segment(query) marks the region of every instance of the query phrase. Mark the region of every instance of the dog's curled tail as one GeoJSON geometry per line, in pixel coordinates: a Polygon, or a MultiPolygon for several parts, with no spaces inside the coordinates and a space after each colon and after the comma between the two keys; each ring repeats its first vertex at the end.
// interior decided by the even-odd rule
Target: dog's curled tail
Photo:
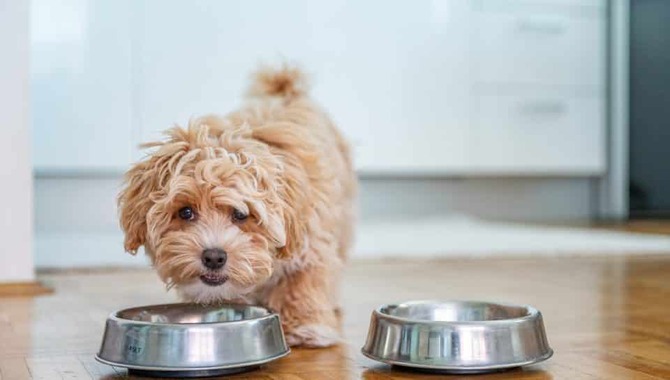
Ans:
{"type": "Polygon", "coordinates": [[[254,97],[279,97],[287,100],[291,100],[305,96],[308,94],[309,87],[306,75],[297,67],[285,64],[277,68],[264,66],[254,73],[252,83],[247,95],[254,97]]]}

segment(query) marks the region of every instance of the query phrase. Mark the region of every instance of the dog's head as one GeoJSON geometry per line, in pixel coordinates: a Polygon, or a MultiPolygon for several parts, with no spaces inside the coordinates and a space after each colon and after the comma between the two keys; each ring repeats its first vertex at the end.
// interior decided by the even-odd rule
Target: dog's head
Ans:
{"type": "Polygon", "coordinates": [[[206,117],[193,121],[186,130],[177,127],[168,131],[166,141],[145,145],[155,149],[144,160],[134,165],[126,175],[125,186],[119,197],[121,226],[125,233],[125,249],[133,254],[142,245],[150,257],[160,277],[169,286],[175,286],[186,299],[205,303],[240,298],[270,278],[277,259],[283,259],[299,249],[303,225],[298,219],[291,195],[303,184],[283,181],[284,162],[270,152],[268,145],[253,138],[251,129],[245,125],[232,128],[216,117],[206,117]]]}

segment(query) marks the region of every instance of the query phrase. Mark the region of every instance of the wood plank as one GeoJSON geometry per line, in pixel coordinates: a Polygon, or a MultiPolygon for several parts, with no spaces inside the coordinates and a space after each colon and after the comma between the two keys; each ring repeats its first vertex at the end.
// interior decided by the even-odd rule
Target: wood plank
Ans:
{"type": "Polygon", "coordinates": [[[33,380],[50,380],[54,379],[73,380],[90,380],[91,377],[86,369],[76,356],[50,356],[46,357],[27,357],[26,361],[33,380]]]}
{"type": "Polygon", "coordinates": [[[38,282],[19,282],[17,283],[0,283],[0,297],[26,297],[35,296],[53,293],[53,289],[47,287],[38,282]]]}

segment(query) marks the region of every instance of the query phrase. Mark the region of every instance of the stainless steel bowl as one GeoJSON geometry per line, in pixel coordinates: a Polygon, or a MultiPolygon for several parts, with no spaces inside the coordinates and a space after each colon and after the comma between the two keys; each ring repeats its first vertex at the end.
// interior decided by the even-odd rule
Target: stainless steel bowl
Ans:
{"type": "Polygon", "coordinates": [[[225,305],[207,306],[192,304],[166,304],[125,309],[111,314],[107,320],[101,348],[95,359],[106,364],[128,368],[131,373],[145,376],[182,377],[216,376],[249,370],[271,361],[287,355],[290,351],[285,341],[278,316],[261,307],[229,304],[225,305]]]}
{"type": "Polygon", "coordinates": [[[532,307],[468,301],[439,302],[435,301],[417,301],[385,306],[373,311],[366,343],[362,349],[363,354],[375,360],[394,365],[456,373],[473,373],[493,371],[532,364],[548,359],[553,353],[547,341],[541,313],[532,307]]]}

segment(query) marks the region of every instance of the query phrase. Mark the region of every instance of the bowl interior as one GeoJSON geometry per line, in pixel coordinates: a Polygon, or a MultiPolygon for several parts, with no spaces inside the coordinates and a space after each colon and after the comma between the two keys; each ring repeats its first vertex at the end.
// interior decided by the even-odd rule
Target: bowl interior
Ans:
{"type": "Polygon", "coordinates": [[[381,313],[410,320],[429,321],[458,322],[467,322],[482,321],[501,320],[519,318],[530,315],[530,311],[527,307],[521,306],[512,306],[480,302],[418,302],[384,306],[379,310],[381,313]]]}
{"type": "Polygon", "coordinates": [[[260,318],[271,314],[267,309],[256,306],[234,305],[227,305],[209,306],[193,304],[169,304],[167,305],[159,305],[140,307],[122,310],[115,314],[117,318],[130,320],[156,323],[185,324],[218,323],[246,320],[260,318]]]}

